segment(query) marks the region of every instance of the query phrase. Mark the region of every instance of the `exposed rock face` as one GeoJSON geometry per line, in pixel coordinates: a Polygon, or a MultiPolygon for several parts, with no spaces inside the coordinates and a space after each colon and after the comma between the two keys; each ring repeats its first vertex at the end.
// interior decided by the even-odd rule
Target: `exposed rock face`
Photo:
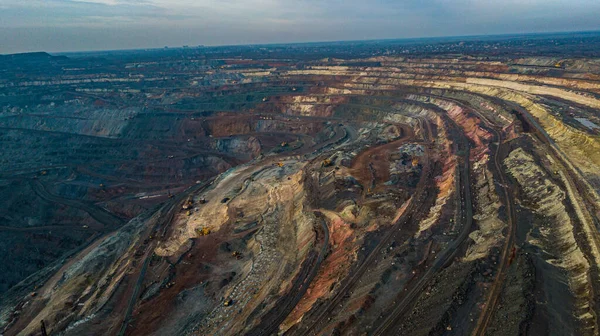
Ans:
{"type": "Polygon", "coordinates": [[[543,277],[547,291],[557,291],[549,287],[562,287],[562,294],[555,296],[547,295],[549,309],[548,313],[554,317],[550,319],[550,329],[556,334],[572,333],[593,334],[593,329],[589,329],[595,318],[589,302],[591,289],[588,274],[590,267],[588,262],[575,240],[573,223],[565,207],[565,194],[536,163],[533,157],[521,149],[515,149],[505,160],[505,164],[508,170],[518,182],[524,194],[525,205],[534,211],[539,217],[539,223],[530,234],[528,243],[539,247],[540,258],[547,263],[549,268],[557,268],[553,272],[543,277]],[[572,303],[563,302],[560,297],[567,297],[574,294],[572,303]],[[574,318],[583,326],[580,330],[571,322],[574,318]]]}
{"type": "Polygon", "coordinates": [[[51,335],[371,335],[514,334],[597,335],[600,285],[600,235],[595,225],[600,215],[600,131],[581,120],[600,124],[600,62],[588,58],[512,57],[498,50],[483,56],[429,53],[390,55],[390,50],[376,54],[380,44],[358,44],[347,47],[285,46],[183,50],[131,55],[76,67],[60,63],[22,75],[0,64],[2,95],[0,106],[0,210],[0,268],[16,273],[8,277],[0,272],[0,335],[36,335],[43,321],[51,335]],[[103,63],[111,72],[99,72],[103,63]]]}
{"type": "Polygon", "coordinates": [[[327,299],[331,294],[330,288],[336,285],[347,273],[350,265],[355,256],[356,251],[352,246],[354,233],[347,223],[335,213],[330,211],[323,211],[323,215],[327,218],[330,235],[332,252],[324,262],[323,267],[306,294],[283,323],[280,328],[281,332],[285,332],[292,326],[300,322],[303,315],[307,313],[319,299],[327,299]]]}
{"type": "Polygon", "coordinates": [[[474,169],[475,182],[474,187],[476,194],[475,200],[477,205],[474,218],[479,229],[469,234],[474,243],[469,249],[465,257],[466,261],[470,261],[485,257],[490,253],[491,248],[497,247],[503,238],[503,231],[506,227],[506,223],[498,218],[499,210],[502,205],[499,197],[496,191],[492,173],[484,164],[488,162],[483,162],[474,169]]]}
{"type": "Polygon", "coordinates": [[[294,116],[306,116],[329,117],[333,116],[334,110],[337,105],[347,102],[349,100],[344,97],[317,97],[295,96],[291,96],[285,98],[280,101],[282,106],[283,114],[294,116]]]}
{"type": "MultiPolygon", "coordinates": [[[[441,99],[430,99],[430,102],[445,110],[449,117],[461,128],[465,135],[472,143],[474,147],[470,149],[469,158],[471,162],[474,181],[474,188],[476,209],[473,217],[478,228],[469,234],[474,243],[469,248],[465,256],[466,262],[486,257],[492,248],[498,246],[503,238],[502,230],[506,228],[506,223],[499,219],[499,210],[502,204],[494,186],[494,176],[488,167],[490,163],[489,156],[489,146],[493,135],[484,127],[480,118],[454,102],[441,99]]],[[[421,96],[422,100],[427,99],[421,96]]]]}
{"type": "Polygon", "coordinates": [[[7,118],[3,118],[0,122],[0,127],[23,129],[28,129],[42,131],[52,131],[65,133],[80,134],[97,137],[108,138],[117,138],[123,135],[129,124],[127,121],[140,113],[139,109],[133,108],[120,110],[112,109],[89,110],[86,114],[89,118],[73,118],[69,110],[65,108],[61,108],[55,113],[50,113],[46,112],[40,115],[23,118],[18,116],[7,118]]]}
{"type": "Polygon", "coordinates": [[[439,220],[442,215],[442,212],[452,198],[456,191],[457,179],[457,157],[453,152],[451,140],[449,139],[441,119],[439,117],[435,119],[438,127],[438,146],[442,147],[440,161],[443,162],[442,174],[435,178],[435,182],[438,189],[438,194],[436,198],[436,203],[431,208],[429,214],[419,225],[419,234],[431,229],[439,220]]]}
{"type": "Polygon", "coordinates": [[[129,249],[136,241],[136,237],[143,228],[144,218],[136,218],[123,228],[118,235],[110,235],[92,245],[80,259],[76,259],[68,263],[39,289],[40,300],[42,300],[43,307],[38,314],[25,324],[21,324],[22,334],[31,334],[37,331],[42,320],[56,322],[56,328],[67,328],[81,319],[85,319],[98,313],[104,306],[117,289],[118,284],[129,271],[132,262],[128,258],[129,249]],[[64,314],[63,307],[75,307],[76,315],[70,315],[64,314]]]}
{"type": "MultiPolygon", "coordinates": [[[[304,208],[306,194],[303,190],[301,165],[291,163],[284,168],[273,168],[257,172],[247,172],[257,182],[253,183],[246,180],[247,185],[236,195],[232,195],[230,201],[216,205],[217,209],[211,209],[210,204],[202,209],[198,215],[194,214],[190,217],[184,230],[188,235],[195,235],[198,229],[198,224],[207,226],[213,231],[218,231],[223,224],[219,221],[228,221],[227,213],[234,209],[243,209],[244,213],[243,222],[256,222],[260,228],[248,245],[253,255],[252,261],[244,267],[239,281],[225,290],[224,296],[236,302],[238,306],[245,308],[236,314],[230,307],[218,306],[212,310],[199,328],[201,334],[216,332],[240,333],[245,326],[235,324],[233,319],[245,320],[261,303],[271,301],[270,297],[290,289],[285,285],[293,280],[294,270],[298,270],[301,262],[310,248],[314,237],[313,228],[315,224],[314,216],[304,208]],[[280,179],[286,175],[291,179],[280,179]]],[[[240,188],[233,183],[237,177],[234,172],[214,186],[216,191],[231,193],[222,189],[226,186],[240,188]]],[[[204,197],[209,199],[217,195],[209,192],[204,197]]],[[[180,242],[186,235],[173,238],[180,242]]]]}
{"type": "Polygon", "coordinates": [[[260,152],[262,148],[260,141],[256,138],[251,136],[246,139],[235,138],[233,139],[219,139],[215,141],[213,147],[216,151],[223,152],[232,153],[240,155],[249,155],[252,157],[256,157],[260,152]]]}

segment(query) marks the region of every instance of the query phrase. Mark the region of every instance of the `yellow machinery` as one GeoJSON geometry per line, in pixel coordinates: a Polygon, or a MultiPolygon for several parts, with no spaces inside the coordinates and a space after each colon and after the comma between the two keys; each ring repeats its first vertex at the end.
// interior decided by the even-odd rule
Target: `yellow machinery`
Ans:
{"type": "Polygon", "coordinates": [[[211,232],[209,228],[204,227],[200,229],[196,229],[197,232],[199,236],[206,236],[210,234],[211,232]]]}

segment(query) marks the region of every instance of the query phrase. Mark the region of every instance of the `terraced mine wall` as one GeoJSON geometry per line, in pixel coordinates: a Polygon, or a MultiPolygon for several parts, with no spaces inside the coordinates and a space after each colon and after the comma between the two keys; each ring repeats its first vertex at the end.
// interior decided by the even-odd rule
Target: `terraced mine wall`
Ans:
{"type": "MultiPolygon", "coordinates": [[[[580,119],[600,126],[600,69],[597,57],[548,56],[497,54],[413,53],[400,56],[377,54],[371,44],[351,51],[332,46],[329,55],[305,49],[273,49],[269,58],[252,48],[240,50],[172,51],[130,55],[106,55],[104,59],[42,57],[23,77],[11,76],[1,82],[0,187],[4,196],[0,201],[1,268],[0,281],[0,332],[4,335],[40,335],[42,322],[48,334],[159,335],[432,335],[598,334],[600,179],[600,132],[580,119]]],[[[447,48],[476,48],[476,41],[447,48]]],[[[550,43],[538,50],[557,50],[550,43]]],[[[514,48],[500,43],[498,51],[514,48]]]]}

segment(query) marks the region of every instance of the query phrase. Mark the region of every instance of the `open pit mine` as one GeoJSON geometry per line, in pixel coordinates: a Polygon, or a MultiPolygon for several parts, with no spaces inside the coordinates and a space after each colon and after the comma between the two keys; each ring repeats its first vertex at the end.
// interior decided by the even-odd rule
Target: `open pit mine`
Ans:
{"type": "Polygon", "coordinates": [[[59,55],[33,54],[0,56],[0,194],[0,335],[594,335],[599,335],[600,275],[600,53],[573,54],[582,44],[600,47],[599,37],[551,37],[529,40],[446,42],[415,45],[312,45],[183,49],[59,55]]]}

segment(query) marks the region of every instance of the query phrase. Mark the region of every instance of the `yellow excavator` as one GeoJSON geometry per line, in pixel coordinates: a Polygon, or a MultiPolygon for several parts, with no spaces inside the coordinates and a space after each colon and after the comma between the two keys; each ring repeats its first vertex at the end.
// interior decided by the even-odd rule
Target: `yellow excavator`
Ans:
{"type": "Polygon", "coordinates": [[[211,232],[209,228],[204,227],[202,228],[196,229],[197,232],[199,236],[206,236],[210,234],[211,232]]]}

